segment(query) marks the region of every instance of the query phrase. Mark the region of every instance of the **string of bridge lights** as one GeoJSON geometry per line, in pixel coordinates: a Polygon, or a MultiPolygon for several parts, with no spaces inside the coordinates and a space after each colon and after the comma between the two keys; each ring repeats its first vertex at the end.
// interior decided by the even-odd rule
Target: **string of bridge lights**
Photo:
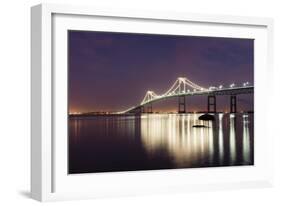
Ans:
{"type": "Polygon", "coordinates": [[[150,90],[147,91],[143,99],[139,105],[137,106],[133,106],[124,111],[118,112],[116,113],[119,114],[123,114],[127,112],[137,108],[137,107],[142,106],[152,101],[153,101],[167,97],[178,96],[176,95],[193,94],[197,94],[215,91],[226,90],[238,89],[241,88],[250,87],[250,83],[249,82],[245,82],[241,85],[240,86],[235,84],[235,83],[230,84],[228,88],[222,85],[216,86],[218,87],[212,86],[208,87],[210,88],[205,88],[193,82],[187,78],[185,77],[179,77],[174,83],[166,92],[161,95],[157,95],[154,91],[150,90]]]}
{"type": "MultiPolygon", "coordinates": [[[[161,95],[157,95],[155,92],[150,90],[146,92],[146,94],[142,101],[140,105],[146,104],[147,103],[151,101],[156,99],[179,94],[192,93],[197,92],[195,93],[202,92],[206,92],[210,91],[226,89],[230,88],[232,89],[238,87],[235,83],[230,84],[229,87],[225,87],[222,85],[217,86],[219,87],[211,86],[208,88],[201,87],[201,86],[193,82],[187,78],[185,77],[179,77],[174,83],[165,93],[161,95]]],[[[250,85],[250,83],[249,82],[245,82],[240,86],[242,87],[246,87],[250,85]]]]}

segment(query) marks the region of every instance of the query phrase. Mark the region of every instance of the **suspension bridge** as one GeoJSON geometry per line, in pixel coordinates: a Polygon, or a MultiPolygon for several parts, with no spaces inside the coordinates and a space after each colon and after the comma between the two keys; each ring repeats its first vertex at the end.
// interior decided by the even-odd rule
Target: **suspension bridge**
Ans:
{"type": "Polygon", "coordinates": [[[226,95],[230,97],[230,113],[237,113],[237,95],[246,94],[250,94],[254,92],[254,86],[251,86],[248,81],[241,85],[237,85],[233,84],[229,85],[229,87],[225,87],[221,85],[217,87],[212,86],[208,88],[205,88],[193,82],[185,77],[179,77],[169,89],[164,93],[160,95],[157,94],[153,91],[147,91],[142,101],[137,105],[120,112],[117,114],[138,113],[152,113],[152,103],[163,100],[169,98],[178,97],[178,113],[186,113],[186,96],[197,96],[202,95],[207,96],[207,109],[208,113],[216,113],[216,106],[217,102],[215,97],[221,95],[226,95]]]}

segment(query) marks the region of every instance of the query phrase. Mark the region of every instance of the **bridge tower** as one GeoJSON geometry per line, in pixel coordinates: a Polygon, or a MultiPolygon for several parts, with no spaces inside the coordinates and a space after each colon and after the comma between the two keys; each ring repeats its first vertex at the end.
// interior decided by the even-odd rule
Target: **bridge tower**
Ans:
{"type": "Polygon", "coordinates": [[[231,95],[230,98],[230,113],[236,113],[237,111],[237,99],[236,95],[231,95]]]}
{"type": "Polygon", "coordinates": [[[185,96],[179,96],[178,101],[178,113],[186,113],[186,107],[185,96]]]}
{"type": "Polygon", "coordinates": [[[209,95],[208,98],[208,113],[216,113],[216,96],[214,95],[209,95]]]}

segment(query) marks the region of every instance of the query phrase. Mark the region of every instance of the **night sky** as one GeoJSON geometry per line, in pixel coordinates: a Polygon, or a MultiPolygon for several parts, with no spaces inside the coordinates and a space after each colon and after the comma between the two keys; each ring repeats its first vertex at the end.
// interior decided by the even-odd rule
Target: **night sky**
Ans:
{"type": "MultiPolygon", "coordinates": [[[[208,37],[181,36],[140,34],[118,33],[83,31],[68,31],[68,46],[69,112],[116,111],[120,111],[137,104],[141,102],[147,90],[152,90],[158,94],[161,94],[168,90],[178,77],[187,77],[192,81],[204,87],[224,85],[227,86],[232,83],[240,85],[244,82],[248,81],[253,85],[254,57],[254,41],[250,39],[220,38],[208,37]]],[[[247,104],[251,102],[247,109],[253,109],[252,106],[253,97],[248,95],[240,105],[247,104]]],[[[192,108],[196,108],[197,102],[206,105],[206,99],[194,98],[192,108]]],[[[225,100],[220,101],[227,106],[229,103],[225,100]]],[[[175,108],[178,106],[173,104],[175,108]]]]}

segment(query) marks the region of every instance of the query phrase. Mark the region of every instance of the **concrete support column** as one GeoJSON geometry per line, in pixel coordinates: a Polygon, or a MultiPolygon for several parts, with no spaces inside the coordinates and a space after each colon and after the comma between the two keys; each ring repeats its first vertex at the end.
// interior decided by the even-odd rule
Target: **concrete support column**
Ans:
{"type": "Polygon", "coordinates": [[[144,106],[141,106],[140,109],[140,113],[144,113],[145,111],[145,110],[144,106]]]}
{"type": "Polygon", "coordinates": [[[216,113],[216,96],[212,95],[213,96],[208,96],[208,113],[216,113]]]}
{"type": "Polygon", "coordinates": [[[230,98],[230,113],[236,113],[237,111],[237,100],[236,95],[231,95],[230,98]]]}
{"type": "Polygon", "coordinates": [[[147,107],[147,111],[145,112],[149,113],[152,113],[152,103],[148,103],[147,107]]]}
{"type": "Polygon", "coordinates": [[[179,96],[178,101],[178,113],[186,113],[186,107],[185,96],[179,96]]]}

